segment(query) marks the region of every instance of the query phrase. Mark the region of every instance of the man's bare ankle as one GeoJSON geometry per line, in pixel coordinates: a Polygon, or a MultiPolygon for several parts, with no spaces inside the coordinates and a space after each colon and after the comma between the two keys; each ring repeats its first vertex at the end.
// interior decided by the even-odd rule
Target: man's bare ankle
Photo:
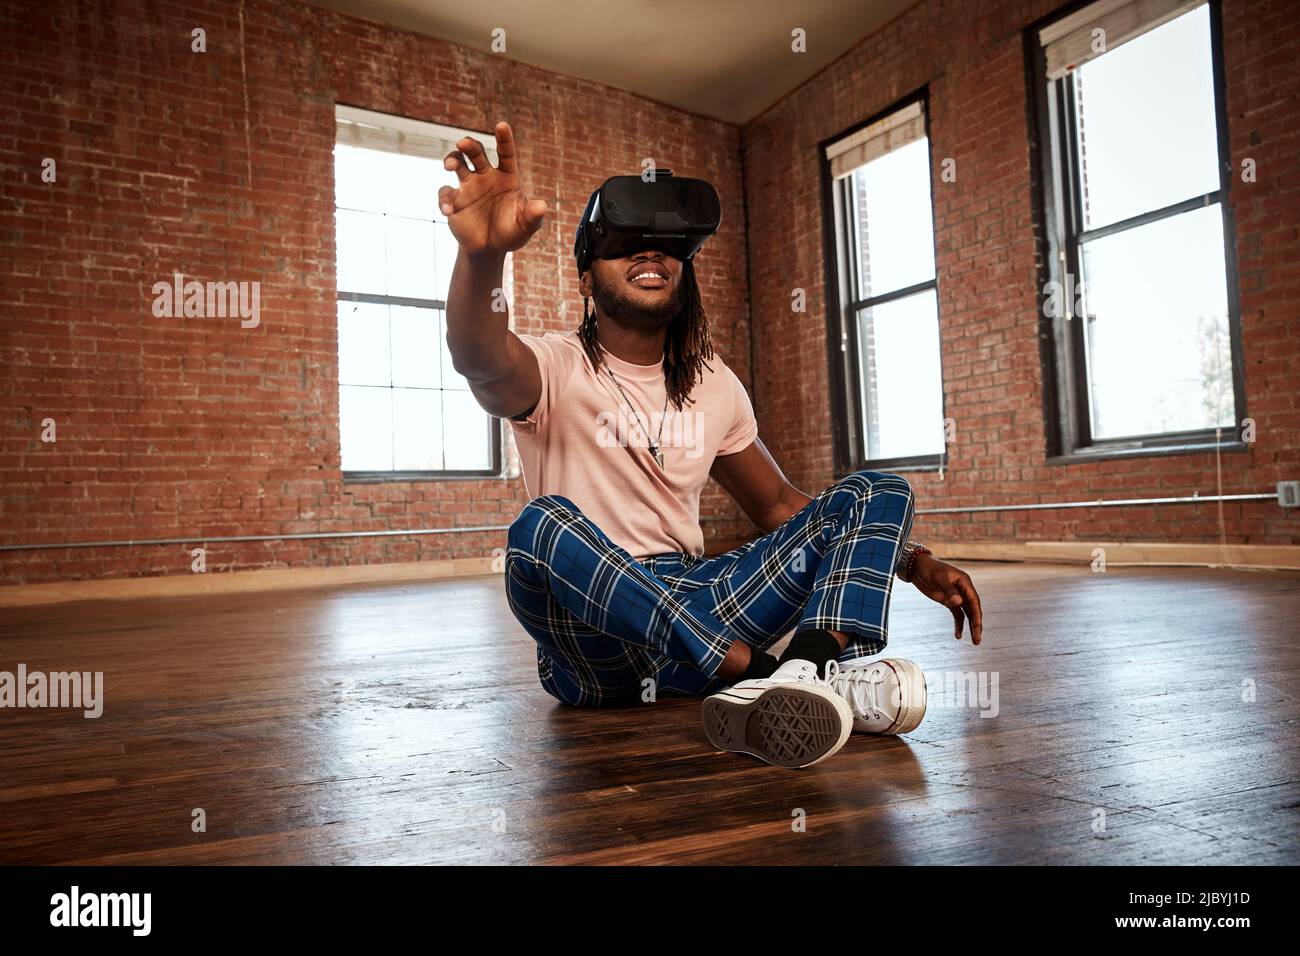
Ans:
{"type": "Polygon", "coordinates": [[[741,640],[734,640],[717,672],[717,676],[725,681],[733,682],[741,676],[747,670],[751,657],[751,648],[741,640]]]}
{"type": "Polygon", "coordinates": [[[846,647],[850,640],[850,636],[843,632],[828,629],[827,633],[831,634],[839,643],[842,651],[846,647]]]}

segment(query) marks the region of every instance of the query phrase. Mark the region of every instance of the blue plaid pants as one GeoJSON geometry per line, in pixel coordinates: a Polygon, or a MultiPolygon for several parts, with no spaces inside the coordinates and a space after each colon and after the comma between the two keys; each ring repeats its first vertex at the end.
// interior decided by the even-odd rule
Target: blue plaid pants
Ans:
{"type": "Polygon", "coordinates": [[[877,654],[885,647],[891,585],[913,518],[913,493],[905,478],[861,470],[836,481],[776,530],[725,553],[708,558],[672,552],[636,560],[615,544],[566,497],[551,494],[530,500],[509,529],[504,575],[508,602],[516,618],[536,641],[539,677],[544,689],[559,701],[580,707],[640,702],[651,680],[656,695],[702,695],[724,685],[715,675],[734,639],[764,651],[795,627],[834,629],[852,636],[840,660],[877,654]]]}

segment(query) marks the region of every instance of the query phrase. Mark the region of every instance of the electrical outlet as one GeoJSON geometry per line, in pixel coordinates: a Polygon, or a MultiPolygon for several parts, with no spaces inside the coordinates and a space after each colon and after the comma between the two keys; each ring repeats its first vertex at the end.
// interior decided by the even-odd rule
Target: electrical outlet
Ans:
{"type": "Polygon", "coordinates": [[[1277,486],[1278,502],[1280,506],[1290,508],[1300,507],[1300,481],[1278,481],[1277,486]]]}

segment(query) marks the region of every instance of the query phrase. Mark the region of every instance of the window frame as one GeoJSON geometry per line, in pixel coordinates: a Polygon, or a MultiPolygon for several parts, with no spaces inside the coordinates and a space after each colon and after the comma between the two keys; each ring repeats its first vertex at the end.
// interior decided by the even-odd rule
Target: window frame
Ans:
{"type": "MultiPolygon", "coordinates": [[[[400,482],[473,480],[504,477],[503,433],[500,418],[488,414],[489,452],[489,465],[487,469],[364,470],[346,470],[342,468],[341,417],[339,423],[340,471],[344,484],[366,484],[400,482]]],[[[413,307],[441,311],[445,321],[446,304],[445,300],[345,291],[340,288],[336,271],[334,285],[335,316],[334,321],[337,339],[337,303],[348,302],[413,307]]],[[[452,130],[493,140],[496,134],[445,126],[437,123],[336,103],[335,116],[358,110],[381,119],[391,119],[395,129],[409,128],[414,124],[452,130]]],[[[336,380],[336,398],[341,398],[342,384],[336,380]]],[[[331,150],[331,164],[337,181],[337,166],[331,150]]],[[[338,238],[335,226],[335,247],[337,251],[338,238]]],[[[334,208],[336,213],[340,208],[335,199],[334,208]]]]}
{"type": "Polygon", "coordinates": [[[942,316],[935,214],[933,148],[930,125],[929,91],[926,85],[863,120],[817,143],[822,183],[827,346],[834,470],[837,477],[866,468],[899,472],[940,470],[945,465],[946,451],[937,454],[873,459],[866,457],[865,449],[857,315],[864,309],[933,289],[935,294],[936,316],[940,334],[941,408],[946,411],[946,390],[942,388],[942,316]],[[835,182],[826,148],[916,103],[921,106],[926,142],[927,171],[930,179],[930,210],[935,267],[934,279],[863,299],[856,299],[860,264],[854,253],[857,249],[857,219],[843,214],[851,189],[846,176],[840,183],[835,182]]]}
{"type": "Polygon", "coordinates": [[[1238,430],[1247,413],[1236,257],[1236,236],[1229,196],[1234,169],[1227,133],[1220,0],[1208,0],[1211,69],[1219,166],[1218,189],[1093,229],[1083,228],[1074,88],[1070,75],[1051,82],[1047,78],[1046,55],[1038,34],[1044,27],[1091,5],[1095,0],[1073,2],[1028,26],[1024,34],[1029,92],[1027,103],[1031,133],[1031,167],[1035,181],[1033,189],[1039,285],[1035,295],[1044,383],[1043,398],[1047,464],[1066,464],[1107,459],[1193,453],[1208,450],[1248,451],[1249,445],[1241,440],[1238,430]],[[1091,433],[1090,396],[1086,365],[1086,322],[1073,320],[1073,301],[1066,302],[1068,319],[1046,316],[1044,307],[1048,282],[1070,290],[1066,276],[1083,277],[1080,258],[1083,241],[1119,233],[1208,205],[1218,201],[1222,216],[1231,373],[1234,396],[1234,424],[1231,430],[1208,428],[1098,440],[1091,433]]]}

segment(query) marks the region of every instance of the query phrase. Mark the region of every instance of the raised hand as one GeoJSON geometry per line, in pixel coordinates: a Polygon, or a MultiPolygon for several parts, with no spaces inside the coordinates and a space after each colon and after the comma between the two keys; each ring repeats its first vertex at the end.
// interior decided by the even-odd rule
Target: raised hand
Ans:
{"type": "Polygon", "coordinates": [[[539,199],[529,200],[522,190],[512,130],[503,120],[495,126],[499,167],[493,168],[482,144],[470,136],[457,141],[456,149],[444,159],[444,167],[456,172],[459,182],[458,187],[444,186],[439,191],[439,205],[462,251],[469,256],[485,253],[503,254],[521,248],[541,226],[548,209],[547,202],[539,199]]]}

